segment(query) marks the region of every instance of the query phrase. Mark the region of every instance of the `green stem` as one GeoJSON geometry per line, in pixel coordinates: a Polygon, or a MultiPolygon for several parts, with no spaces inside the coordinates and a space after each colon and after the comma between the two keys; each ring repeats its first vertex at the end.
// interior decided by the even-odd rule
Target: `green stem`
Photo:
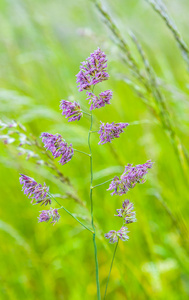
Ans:
{"type": "Polygon", "coordinates": [[[93,189],[92,185],[93,181],[93,168],[92,153],[90,141],[91,130],[92,128],[93,120],[92,111],[91,114],[91,122],[89,131],[88,136],[88,143],[90,154],[91,154],[90,159],[90,167],[91,173],[90,190],[90,194],[91,212],[91,221],[92,227],[94,231],[93,236],[93,241],[95,257],[96,276],[97,294],[97,299],[99,300],[101,299],[100,290],[99,277],[98,262],[97,253],[96,236],[96,230],[94,225],[93,208],[92,190],[93,189]]]}
{"type": "Polygon", "coordinates": [[[62,206],[58,209],[63,209],[70,215],[78,222],[86,229],[92,233],[94,234],[94,231],[93,231],[85,225],[78,219],[69,211],[63,206],[59,203],[53,195],[49,193],[50,198],[51,197],[56,201],[59,206],[62,206]]]}
{"type": "Polygon", "coordinates": [[[95,133],[100,132],[98,130],[96,131],[90,131],[90,133],[95,133]]]}
{"type": "Polygon", "coordinates": [[[72,149],[77,152],[82,153],[88,156],[90,156],[92,155],[85,152],[75,149],[72,149]]]}
{"type": "Polygon", "coordinates": [[[82,114],[83,113],[90,116],[92,115],[82,110],[82,114]]]}
{"type": "Polygon", "coordinates": [[[92,187],[93,189],[104,184],[113,180],[113,179],[114,178],[110,179],[104,182],[99,184],[92,187]]]}
{"type": "Polygon", "coordinates": [[[106,287],[104,295],[104,300],[105,300],[107,290],[110,276],[113,265],[114,260],[115,256],[119,241],[119,238],[118,240],[114,250],[113,257],[112,259],[110,268],[108,277],[106,285],[106,287]]]}

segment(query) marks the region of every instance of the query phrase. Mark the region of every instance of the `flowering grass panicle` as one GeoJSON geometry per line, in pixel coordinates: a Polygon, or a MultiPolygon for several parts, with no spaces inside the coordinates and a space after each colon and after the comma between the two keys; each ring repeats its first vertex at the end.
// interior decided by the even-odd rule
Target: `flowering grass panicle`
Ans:
{"type": "Polygon", "coordinates": [[[112,94],[113,94],[111,90],[107,90],[105,91],[100,93],[98,97],[93,93],[91,92],[87,92],[88,96],[87,100],[90,100],[89,103],[92,103],[90,107],[90,110],[94,110],[94,109],[103,107],[107,104],[110,104],[110,100],[112,99],[112,94]]]}
{"type": "Polygon", "coordinates": [[[129,190],[127,186],[127,183],[120,179],[119,178],[118,176],[115,176],[110,184],[108,189],[106,190],[112,190],[114,191],[110,194],[112,195],[117,194],[115,195],[120,195],[120,196],[127,193],[128,189],[129,190]]]}
{"type": "Polygon", "coordinates": [[[82,62],[81,64],[79,73],[77,75],[76,74],[79,91],[87,90],[91,89],[91,87],[96,85],[98,83],[108,79],[109,75],[106,70],[107,66],[107,61],[105,53],[99,48],[92,53],[91,53],[90,57],[87,58],[86,61],[82,62]]]}
{"type": "Polygon", "coordinates": [[[137,221],[136,219],[136,215],[135,211],[132,210],[134,210],[134,206],[133,203],[131,203],[128,199],[126,200],[122,203],[122,208],[120,209],[115,210],[117,211],[118,215],[114,215],[122,218],[123,218],[126,224],[132,223],[137,221]]]}
{"type": "Polygon", "coordinates": [[[129,165],[125,166],[125,170],[123,174],[120,177],[120,178],[116,176],[110,184],[108,190],[113,190],[112,194],[111,195],[115,194],[117,195],[121,195],[126,194],[126,193],[129,189],[134,188],[137,183],[144,183],[146,179],[142,178],[148,173],[148,169],[151,169],[153,165],[153,161],[152,163],[151,160],[148,160],[147,162],[143,164],[137,165],[134,168],[132,164],[127,164],[129,165]]]}
{"type": "Polygon", "coordinates": [[[50,150],[54,158],[60,157],[61,155],[61,158],[59,162],[62,165],[66,164],[69,160],[70,161],[74,153],[74,151],[72,147],[72,144],[70,144],[70,146],[65,142],[60,134],[58,134],[54,135],[45,132],[41,134],[42,140],[46,149],[46,150],[50,150]]]}
{"type": "Polygon", "coordinates": [[[69,122],[78,120],[79,121],[83,115],[82,111],[81,110],[80,105],[76,102],[72,102],[64,100],[61,100],[60,108],[62,111],[62,115],[65,115],[66,119],[67,117],[69,122]]]}
{"type": "Polygon", "coordinates": [[[129,238],[127,234],[129,232],[127,227],[123,226],[122,226],[120,230],[117,231],[113,230],[110,231],[104,235],[105,237],[105,238],[109,239],[109,243],[111,243],[112,244],[117,242],[119,237],[122,241],[127,241],[129,238]]]}
{"type": "Polygon", "coordinates": [[[28,196],[28,198],[32,199],[31,203],[33,203],[34,199],[36,200],[35,204],[41,203],[41,205],[46,204],[44,205],[51,204],[51,200],[48,194],[49,192],[49,186],[48,188],[44,182],[44,186],[41,186],[43,185],[37,183],[34,179],[26,175],[22,174],[19,175],[21,175],[19,179],[20,180],[20,184],[23,185],[22,189],[24,192],[24,194],[28,196]]]}
{"type": "Polygon", "coordinates": [[[43,210],[38,218],[38,222],[47,222],[51,219],[52,219],[51,223],[55,223],[53,225],[57,222],[59,221],[60,217],[60,216],[57,209],[54,209],[50,208],[50,210],[43,210]]]}
{"type": "MultiPolygon", "coordinates": [[[[100,140],[98,144],[105,144],[115,139],[120,137],[120,135],[129,124],[127,123],[101,123],[99,131],[93,129],[93,110],[103,107],[111,102],[112,96],[112,90],[107,90],[102,92],[97,96],[93,93],[95,85],[109,78],[107,71],[107,62],[106,55],[98,48],[81,64],[79,73],[76,75],[79,91],[86,90],[87,98],[89,101],[91,113],[82,110],[77,102],[72,102],[65,100],[61,100],[60,107],[62,114],[67,118],[69,122],[73,121],[80,120],[84,113],[90,117],[90,125],[88,135],[88,140],[89,154],[78,149],[73,149],[72,144],[68,145],[60,134],[51,134],[44,131],[41,135],[42,141],[46,150],[50,151],[55,159],[60,157],[59,163],[63,165],[70,161],[75,151],[85,154],[90,158],[90,189],[91,219],[91,229],[84,224],[56,200],[54,196],[49,193],[49,189],[45,184],[43,186],[37,183],[34,179],[22,174],[21,173],[20,182],[23,186],[24,193],[30,198],[35,199],[37,204],[41,202],[46,205],[51,202],[51,198],[54,199],[59,206],[76,220],[79,224],[92,233],[92,237],[94,249],[95,257],[97,296],[98,300],[102,299],[101,298],[99,276],[99,271],[96,238],[96,228],[94,220],[93,205],[93,189],[107,182],[106,181],[97,185],[93,185],[93,162],[91,142],[91,135],[97,132],[100,136],[100,140]]],[[[125,194],[128,190],[132,188],[138,183],[144,183],[144,175],[148,174],[148,169],[152,168],[153,163],[148,161],[144,164],[133,167],[132,163],[127,165],[124,172],[120,177],[116,176],[111,181],[108,190],[113,190],[112,194],[121,195],[125,194]]],[[[122,226],[118,231],[112,230],[105,234],[105,238],[112,244],[117,243],[115,248],[109,273],[104,298],[105,298],[107,287],[119,239],[126,242],[129,238],[127,224],[136,222],[136,215],[133,204],[127,199],[122,204],[122,208],[116,210],[117,216],[123,219],[122,226]]],[[[50,219],[53,224],[59,221],[60,217],[57,209],[49,208],[51,209],[41,211],[37,222],[48,222],[50,219]]],[[[21,144],[25,144],[29,141],[21,135],[21,144]]],[[[0,122],[0,126],[7,128],[6,124],[0,122]]]]}
{"type": "Polygon", "coordinates": [[[113,123],[107,123],[105,124],[101,122],[100,129],[98,132],[100,135],[100,140],[99,144],[104,144],[108,142],[110,142],[115,138],[119,138],[121,133],[125,132],[122,130],[127,127],[130,124],[126,123],[117,123],[111,122],[113,123]]]}

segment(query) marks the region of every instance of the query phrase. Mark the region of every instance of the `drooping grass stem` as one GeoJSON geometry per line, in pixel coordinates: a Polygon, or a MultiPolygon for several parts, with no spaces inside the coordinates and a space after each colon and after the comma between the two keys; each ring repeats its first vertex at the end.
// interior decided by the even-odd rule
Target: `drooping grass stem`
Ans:
{"type": "Polygon", "coordinates": [[[91,114],[86,112],[82,110],[82,113],[87,114],[85,115],[91,116],[91,114]]]}
{"type": "Polygon", "coordinates": [[[74,151],[84,154],[88,156],[90,156],[92,155],[85,152],[75,149],[73,149],[74,151]]]}
{"type": "Polygon", "coordinates": [[[93,231],[84,224],[78,219],[69,211],[63,206],[59,203],[53,195],[49,193],[49,196],[53,198],[55,201],[60,207],[59,209],[63,209],[70,215],[79,223],[86,229],[92,233],[94,234],[94,231],[93,231]]]}
{"type": "Polygon", "coordinates": [[[113,178],[110,179],[104,182],[99,184],[92,187],[93,189],[104,184],[113,180],[113,178]]]}
{"type": "Polygon", "coordinates": [[[94,225],[93,208],[93,201],[92,197],[93,185],[92,187],[93,181],[93,166],[92,153],[90,139],[93,122],[93,116],[91,111],[91,122],[89,131],[88,136],[88,141],[89,151],[91,155],[90,158],[90,168],[91,174],[90,187],[90,195],[91,213],[91,224],[94,232],[93,235],[93,240],[95,259],[96,276],[97,294],[97,299],[100,300],[101,298],[100,292],[99,275],[99,271],[97,253],[96,236],[96,230],[94,225]]]}

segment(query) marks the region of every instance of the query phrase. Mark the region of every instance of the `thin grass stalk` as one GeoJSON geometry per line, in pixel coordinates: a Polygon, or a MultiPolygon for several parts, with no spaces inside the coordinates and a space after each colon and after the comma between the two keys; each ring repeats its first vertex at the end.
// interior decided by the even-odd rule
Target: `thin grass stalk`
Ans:
{"type": "Polygon", "coordinates": [[[92,0],[95,4],[98,10],[102,15],[107,25],[119,42],[118,44],[120,48],[125,54],[130,66],[136,74],[136,76],[143,85],[148,93],[152,94],[158,106],[160,119],[163,127],[168,133],[180,164],[184,175],[188,181],[188,168],[189,162],[188,155],[183,147],[181,142],[175,131],[173,126],[171,123],[167,109],[163,98],[160,91],[157,87],[157,84],[153,74],[150,68],[148,63],[147,65],[145,59],[145,66],[148,73],[148,77],[150,74],[150,78],[146,79],[141,73],[137,64],[131,53],[128,45],[122,37],[119,30],[116,26],[108,13],[103,9],[100,0],[92,0]]]}
{"type": "Polygon", "coordinates": [[[75,214],[73,214],[69,211],[57,201],[55,197],[50,193],[49,192],[49,196],[53,198],[54,200],[60,207],[59,209],[63,209],[65,211],[70,215],[80,224],[86,229],[92,233],[93,235],[94,233],[91,229],[81,222],[78,218],[73,215],[75,214]]]}
{"type": "Polygon", "coordinates": [[[94,225],[93,207],[92,190],[93,192],[93,166],[92,153],[90,140],[92,128],[93,122],[93,116],[91,111],[91,115],[90,118],[91,120],[90,127],[88,135],[88,143],[90,155],[90,170],[91,174],[90,187],[90,195],[91,213],[91,224],[94,232],[93,235],[93,240],[95,259],[96,276],[97,294],[97,299],[100,300],[101,298],[100,292],[99,275],[99,271],[97,253],[96,236],[96,229],[94,225]]]}
{"type": "Polygon", "coordinates": [[[167,108],[165,102],[164,98],[160,90],[153,70],[142,48],[135,35],[131,32],[130,34],[135,44],[144,64],[147,74],[149,82],[150,82],[151,90],[153,96],[159,109],[159,116],[162,124],[166,131],[167,131],[170,138],[176,154],[179,161],[181,165],[182,170],[186,178],[188,178],[188,170],[189,164],[188,155],[184,149],[179,137],[177,136],[173,125],[167,108]]]}
{"type": "Polygon", "coordinates": [[[111,271],[112,269],[115,256],[119,241],[119,238],[118,240],[115,247],[112,260],[111,263],[109,272],[108,276],[105,290],[104,297],[103,299],[105,300],[106,295],[108,286],[111,273],[111,271]]]}
{"type": "Polygon", "coordinates": [[[102,6],[101,2],[98,0],[92,0],[100,13],[103,16],[104,20],[104,21],[113,34],[117,41],[119,46],[121,49],[125,54],[127,58],[127,63],[132,71],[133,73],[134,71],[135,76],[142,84],[146,84],[146,80],[144,76],[141,73],[137,63],[135,60],[135,59],[132,54],[128,44],[123,38],[119,30],[113,21],[110,16],[104,9],[102,6]]]}
{"type": "Polygon", "coordinates": [[[175,24],[171,18],[169,16],[166,8],[162,1],[156,0],[146,0],[152,7],[157,13],[165,22],[167,26],[170,30],[175,38],[178,45],[181,50],[183,58],[184,58],[187,63],[187,64],[189,68],[189,49],[185,42],[184,41],[175,24]]]}

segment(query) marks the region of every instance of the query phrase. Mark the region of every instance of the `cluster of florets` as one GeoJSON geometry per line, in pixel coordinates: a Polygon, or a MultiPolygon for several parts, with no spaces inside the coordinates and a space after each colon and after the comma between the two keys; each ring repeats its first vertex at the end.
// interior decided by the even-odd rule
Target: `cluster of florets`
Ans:
{"type": "Polygon", "coordinates": [[[127,127],[130,124],[126,123],[116,123],[112,122],[111,124],[107,123],[105,124],[101,122],[100,130],[98,132],[100,135],[100,140],[99,144],[104,144],[108,142],[110,142],[115,138],[119,138],[121,133],[125,132],[122,130],[127,127]]]}
{"type": "MultiPolygon", "coordinates": [[[[120,178],[116,175],[110,184],[108,190],[113,190],[113,191],[111,195],[115,194],[120,196],[127,193],[129,190],[135,187],[137,183],[144,183],[145,181],[144,176],[148,173],[148,169],[152,168],[153,164],[150,159],[146,163],[134,166],[132,164],[128,164],[125,168],[125,169],[124,173],[120,176],[120,178]]],[[[135,214],[133,203],[131,203],[128,199],[123,202],[122,207],[122,208],[116,210],[118,215],[114,215],[123,219],[124,226],[122,228],[127,224],[131,223],[136,222],[136,212],[135,214]]],[[[115,233],[116,232],[111,231],[105,236],[110,239],[110,243],[112,243],[116,242],[115,233]]]]}
{"type": "MultiPolygon", "coordinates": [[[[19,179],[20,180],[20,184],[24,186],[23,187],[22,189],[27,197],[32,199],[31,203],[33,203],[34,199],[37,201],[33,204],[37,204],[41,203],[41,205],[45,204],[43,205],[51,204],[51,196],[49,192],[49,187],[47,187],[45,183],[44,183],[43,187],[42,185],[37,183],[34,179],[26,175],[22,174],[19,175],[21,175],[19,179]]],[[[49,221],[52,217],[52,222],[50,222],[55,224],[59,220],[60,216],[57,209],[53,209],[51,207],[50,210],[43,210],[38,218],[39,222],[45,222],[49,221]]]]}
{"type": "Polygon", "coordinates": [[[145,181],[144,176],[148,173],[148,169],[151,169],[153,165],[153,161],[152,163],[149,159],[146,163],[134,166],[134,168],[132,164],[127,164],[129,165],[125,166],[125,170],[123,174],[120,177],[120,178],[117,176],[116,175],[110,184],[108,190],[113,190],[112,194],[111,195],[115,194],[117,195],[121,195],[126,194],[128,190],[135,187],[137,183],[144,183],[145,181]]]}
{"type": "Polygon", "coordinates": [[[133,203],[132,203],[127,199],[128,200],[124,200],[123,204],[122,202],[122,208],[120,209],[115,210],[117,211],[118,215],[114,215],[119,217],[122,218],[123,218],[124,222],[127,224],[131,223],[136,222],[136,215],[135,211],[132,210],[134,210],[134,206],[133,203]]]}
{"type": "Polygon", "coordinates": [[[59,221],[60,217],[60,216],[57,209],[54,209],[50,208],[50,210],[43,210],[38,218],[38,222],[47,222],[51,219],[52,219],[51,222],[51,223],[55,223],[53,225],[57,222],[59,221]]]}
{"type": "Polygon", "coordinates": [[[109,242],[112,243],[118,242],[118,238],[119,238],[123,241],[127,241],[129,238],[127,234],[129,232],[127,226],[126,228],[126,224],[132,223],[137,221],[136,218],[136,212],[135,214],[133,203],[132,204],[129,200],[125,200],[122,204],[122,208],[116,210],[118,214],[119,215],[114,215],[123,219],[123,225],[120,230],[117,231],[113,230],[109,231],[105,236],[108,240],[109,238],[109,242]]]}
{"type": "Polygon", "coordinates": [[[51,204],[51,200],[48,193],[49,193],[49,187],[47,187],[45,183],[44,183],[43,187],[41,184],[39,184],[32,178],[23,174],[19,174],[21,175],[19,179],[20,180],[20,184],[23,185],[22,190],[23,190],[25,195],[27,195],[29,199],[32,199],[31,203],[33,203],[35,198],[36,202],[34,204],[42,203],[41,204],[41,205],[46,204],[44,205],[51,204]]]}
{"type": "Polygon", "coordinates": [[[93,93],[91,92],[87,92],[88,97],[87,100],[91,100],[88,102],[91,103],[90,110],[93,110],[98,108],[103,107],[107,104],[110,104],[110,100],[112,99],[112,94],[113,94],[111,90],[107,90],[105,91],[100,93],[99,96],[97,96],[93,93]]]}
{"type": "Polygon", "coordinates": [[[104,235],[105,237],[105,238],[109,239],[109,243],[113,244],[114,243],[118,242],[119,237],[122,241],[127,241],[129,238],[127,234],[129,232],[127,227],[123,227],[125,226],[121,227],[121,229],[117,231],[113,230],[110,231],[104,235]]]}
{"type": "Polygon", "coordinates": [[[101,82],[108,79],[109,75],[106,70],[107,66],[107,61],[105,53],[100,50],[100,48],[99,48],[91,54],[86,60],[87,61],[82,62],[80,67],[80,71],[77,75],[76,74],[79,91],[88,90],[92,89],[90,88],[101,82]]]}
{"type": "Polygon", "coordinates": [[[74,121],[77,120],[79,121],[83,115],[82,111],[81,110],[80,105],[76,102],[73,103],[69,101],[63,100],[61,100],[60,108],[62,111],[62,115],[64,115],[67,119],[68,117],[68,122],[74,121]]]}
{"type": "MultiPolygon", "coordinates": [[[[105,106],[106,104],[110,104],[110,100],[112,99],[112,90],[107,90],[96,96],[93,91],[95,85],[108,79],[109,75],[107,72],[107,61],[105,53],[98,48],[81,65],[79,73],[76,75],[79,91],[86,90],[87,95],[87,99],[91,105],[90,110],[98,109],[105,106]]],[[[145,183],[144,177],[152,167],[153,163],[149,160],[144,164],[134,166],[131,164],[126,165],[124,173],[120,177],[115,176],[107,190],[113,190],[112,194],[121,195],[126,194],[128,190],[134,188],[137,183],[145,183]]],[[[45,149],[51,151],[54,158],[60,157],[60,164],[63,165],[70,161],[74,154],[74,150],[72,144],[68,145],[59,133],[55,135],[45,132],[41,134],[45,149]]],[[[136,222],[136,215],[133,204],[127,199],[122,204],[122,208],[116,210],[117,214],[116,216],[123,219],[123,225],[119,231],[112,230],[105,234],[110,243],[116,243],[120,238],[123,242],[128,240],[128,229],[125,225],[136,222]]],[[[23,186],[24,193],[30,198],[35,199],[37,203],[41,203],[46,205],[51,203],[51,194],[49,193],[49,189],[44,183],[44,186],[40,185],[33,179],[21,173],[20,182],[23,186]]],[[[99,132],[100,140],[99,144],[105,144],[120,136],[120,135],[129,124],[127,123],[101,123],[99,132]]],[[[63,115],[67,118],[69,122],[73,121],[80,120],[84,113],[77,102],[72,102],[65,100],[61,100],[60,107],[63,115]]],[[[50,210],[42,211],[39,217],[39,222],[48,222],[51,218],[51,223],[55,223],[59,220],[60,216],[57,209],[50,208],[50,210]]]]}
{"type": "Polygon", "coordinates": [[[54,135],[45,132],[41,134],[42,140],[46,149],[46,150],[50,150],[54,158],[60,157],[61,155],[61,158],[59,162],[62,165],[66,164],[69,160],[70,161],[74,153],[72,146],[72,144],[70,144],[70,146],[65,142],[60,134],[58,134],[54,135]]]}

